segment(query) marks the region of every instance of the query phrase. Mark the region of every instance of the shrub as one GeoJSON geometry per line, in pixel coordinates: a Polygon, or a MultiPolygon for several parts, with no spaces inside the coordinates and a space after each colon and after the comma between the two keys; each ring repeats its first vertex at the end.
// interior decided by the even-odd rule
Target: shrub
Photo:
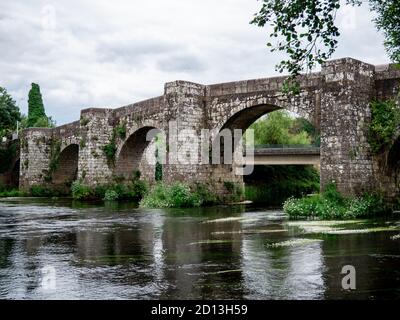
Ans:
{"type": "Polygon", "coordinates": [[[83,184],[79,181],[74,181],[71,186],[72,196],[74,199],[79,200],[89,199],[93,197],[93,190],[88,186],[83,184]]]}
{"type": "Polygon", "coordinates": [[[118,136],[119,138],[124,139],[125,139],[126,135],[126,124],[124,123],[122,124],[121,124],[115,128],[115,132],[118,136]]]}
{"type": "Polygon", "coordinates": [[[109,201],[113,201],[117,200],[119,195],[118,194],[115,190],[107,190],[105,193],[104,200],[109,201]]]}
{"type": "Polygon", "coordinates": [[[163,184],[158,184],[154,186],[153,187],[150,191],[140,202],[140,206],[145,207],[152,208],[156,208],[169,207],[169,201],[167,193],[166,188],[163,184]]]}
{"type": "Polygon", "coordinates": [[[5,190],[0,191],[0,197],[21,197],[25,196],[25,193],[16,189],[7,190],[3,189],[5,190]]]}
{"type": "Polygon", "coordinates": [[[366,194],[361,197],[349,198],[344,198],[337,190],[334,184],[328,186],[322,195],[316,195],[297,199],[295,198],[290,198],[286,200],[283,206],[283,210],[292,218],[305,217],[317,217],[321,219],[348,219],[374,216],[385,213],[388,211],[381,196],[373,194],[366,194]]]}
{"type": "Polygon", "coordinates": [[[349,202],[348,208],[345,213],[346,217],[350,218],[365,217],[370,217],[388,211],[385,204],[382,196],[374,194],[364,194],[362,197],[358,198],[351,199],[349,202]]]}
{"type": "Polygon", "coordinates": [[[206,203],[214,202],[215,200],[204,186],[197,185],[195,189],[193,190],[186,184],[180,182],[170,185],[158,184],[153,187],[148,194],[144,197],[140,203],[140,206],[150,208],[173,207],[198,207],[206,203]]]}
{"type": "Polygon", "coordinates": [[[94,187],[91,187],[81,183],[80,181],[76,181],[72,183],[71,189],[73,198],[79,200],[90,200],[94,199],[105,200],[134,200],[136,201],[141,199],[147,191],[147,185],[144,181],[138,180],[134,180],[127,184],[118,183],[104,184],[98,185],[94,187]]]}
{"type": "Polygon", "coordinates": [[[202,201],[202,206],[208,206],[216,204],[219,202],[218,196],[215,193],[211,192],[207,186],[203,184],[199,183],[195,185],[195,191],[202,201]]]}
{"type": "Polygon", "coordinates": [[[169,188],[167,188],[167,193],[170,201],[171,207],[196,207],[201,205],[201,200],[197,193],[191,192],[190,188],[185,184],[181,183],[175,183],[169,188]]]}
{"type": "Polygon", "coordinates": [[[117,145],[116,147],[115,141],[110,141],[110,142],[102,147],[105,157],[106,155],[107,161],[109,166],[113,166],[115,161],[115,156],[117,149],[117,145]]]}
{"type": "Polygon", "coordinates": [[[148,187],[146,183],[145,182],[141,180],[137,180],[137,181],[132,182],[130,190],[129,189],[130,194],[130,198],[136,199],[139,200],[143,198],[147,192],[148,191],[148,187]]]}
{"type": "Polygon", "coordinates": [[[224,181],[223,185],[228,192],[229,193],[228,198],[227,200],[233,202],[242,201],[244,197],[244,190],[243,186],[238,183],[236,183],[229,181],[224,181]]]}
{"type": "Polygon", "coordinates": [[[342,195],[337,189],[335,184],[333,183],[329,183],[325,188],[323,194],[323,198],[329,201],[329,202],[337,204],[339,206],[341,206],[345,204],[345,199],[342,195]]]}
{"type": "Polygon", "coordinates": [[[40,185],[33,185],[30,189],[30,195],[34,197],[51,197],[59,195],[59,192],[56,191],[48,187],[40,185]]]}

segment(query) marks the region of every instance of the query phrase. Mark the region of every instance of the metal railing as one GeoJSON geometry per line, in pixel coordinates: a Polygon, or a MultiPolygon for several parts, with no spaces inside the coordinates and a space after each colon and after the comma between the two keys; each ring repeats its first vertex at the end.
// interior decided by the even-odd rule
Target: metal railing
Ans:
{"type": "Polygon", "coordinates": [[[287,144],[265,144],[261,145],[255,145],[254,148],[257,149],[314,149],[319,148],[319,145],[313,144],[314,145],[295,144],[285,145],[287,144]]]}

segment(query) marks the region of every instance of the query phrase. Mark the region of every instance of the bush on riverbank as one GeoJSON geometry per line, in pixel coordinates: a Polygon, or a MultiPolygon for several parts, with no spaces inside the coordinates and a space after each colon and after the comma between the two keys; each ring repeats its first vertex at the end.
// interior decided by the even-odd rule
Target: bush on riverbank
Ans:
{"type": "Polygon", "coordinates": [[[38,185],[32,185],[30,189],[28,194],[27,195],[34,197],[58,197],[67,196],[70,194],[64,190],[61,190],[54,187],[38,185]]]}
{"type": "Polygon", "coordinates": [[[290,198],[286,200],[283,206],[283,210],[292,218],[300,218],[315,217],[326,220],[333,219],[349,219],[371,217],[387,213],[389,210],[385,204],[382,196],[375,194],[364,194],[363,196],[351,198],[347,198],[341,195],[337,190],[335,184],[330,184],[322,194],[314,195],[301,198],[290,198]]]}
{"type": "Polygon", "coordinates": [[[0,185],[0,197],[26,197],[30,196],[35,197],[48,197],[61,196],[66,195],[60,191],[53,189],[52,188],[39,185],[34,185],[30,188],[29,192],[24,192],[19,190],[15,188],[10,189],[3,185],[0,185]]]}
{"type": "Polygon", "coordinates": [[[72,197],[76,200],[103,200],[107,201],[124,200],[130,200],[139,201],[144,195],[148,189],[147,185],[144,181],[140,180],[135,180],[125,184],[119,183],[115,183],[99,185],[95,187],[91,187],[82,183],[83,182],[77,181],[73,182],[71,189],[72,197]]]}
{"type": "Polygon", "coordinates": [[[167,185],[160,183],[155,185],[144,197],[140,203],[140,207],[155,208],[162,208],[175,207],[179,208],[186,207],[196,207],[214,204],[218,201],[215,195],[214,195],[203,185],[199,184],[192,189],[186,184],[179,182],[171,185],[167,185]]]}
{"type": "Polygon", "coordinates": [[[25,194],[17,189],[9,189],[11,190],[6,190],[0,191],[0,198],[3,197],[20,197],[25,196],[25,194]]]}

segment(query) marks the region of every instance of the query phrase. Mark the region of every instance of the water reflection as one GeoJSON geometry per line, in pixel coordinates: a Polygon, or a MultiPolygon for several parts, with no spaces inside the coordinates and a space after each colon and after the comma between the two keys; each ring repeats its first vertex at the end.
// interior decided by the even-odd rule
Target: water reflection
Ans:
{"type": "Polygon", "coordinates": [[[53,299],[186,299],[194,298],[217,299],[266,299],[399,298],[400,272],[398,268],[400,250],[398,241],[390,240],[388,233],[345,235],[311,235],[320,241],[291,246],[290,241],[308,236],[295,228],[287,228],[282,212],[241,206],[177,210],[143,210],[130,203],[110,204],[104,207],[97,204],[83,204],[64,199],[56,200],[43,200],[23,199],[17,200],[0,201],[0,298],[53,299]],[[357,290],[350,293],[341,290],[341,266],[352,263],[357,269],[357,290]],[[270,243],[282,243],[289,245],[274,246],[270,243]]]}

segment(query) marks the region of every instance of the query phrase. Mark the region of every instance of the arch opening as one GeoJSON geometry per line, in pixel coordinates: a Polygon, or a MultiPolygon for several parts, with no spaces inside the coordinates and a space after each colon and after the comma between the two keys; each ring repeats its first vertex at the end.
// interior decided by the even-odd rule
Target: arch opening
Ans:
{"type": "MultiPolygon", "coordinates": [[[[319,152],[320,138],[319,131],[309,120],[294,113],[278,107],[269,105],[262,105],[244,109],[231,116],[221,127],[220,133],[223,129],[241,129],[244,136],[242,145],[235,140],[232,149],[239,153],[243,153],[245,145],[251,143],[254,147],[254,159],[246,159],[245,163],[252,163],[255,167],[251,174],[242,176],[245,189],[245,198],[254,202],[262,202],[271,205],[280,205],[291,196],[298,196],[319,191],[319,175],[320,157],[319,152]],[[247,138],[248,129],[252,129],[254,134],[254,142],[247,138]]],[[[232,170],[232,166],[225,165],[225,170],[232,170]]],[[[221,147],[225,140],[218,137],[221,141],[221,147]]],[[[221,159],[225,156],[221,153],[221,159]]]]}
{"type": "Polygon", "coordinates": [[[157,128],[152,126],[145,126],[132,133],[124,143],[117,157],[115,168],[115,173],[122,181],[137,177],[139,172],[141,178],[151,182],[156,180],[157,173],[156,170],[161,170],[157,161],[157,148],[156,143],[157,137],[155,137],[150,141],[147,140],[147,135],[151,130],[155,130],[154,132],[159,134],[162,131],[157,128]]]}
{"type": "Polygon", "coordinates": [[[394,177],[394,181],[397,194],[400,190],[400,183],[399,179],[400,173],[400,137],[398,137],[393,144],[389,151],[387,158],[387,165],[389,173],[390,176],[394,177]]]}
{"type": "Polygon", "coordinates": [[[219,144],[221,152],[221,159],[220,163],[224,163],[224,149],[235,151],[240,153],[245,145],[252,144],[256,149],[265,148],[275,148],[279,147],[284,148],[299,148],[310,147],[318,148],[320,145],[320,136],[319,129],[314,126],[309,120],[294,113],[273,105],[258,105],[243,109],[234,114],[229,118],[219,127],[218,136],[213,138],[213,144],[219,144]],[[240,129],[244,137],[241,145],[239,139],[234,139],[234,129],[240,129]],[[231,132],[232,142],[232,146],[224,146],[230,140],[225,137],[226,129],[231,132]],[[254,142],[250,141],[250,136],[246,137],[250,130],[247,129],[252,129],[254,133],[254,142]]]}
{"type": "Polygon", "coordinates": [[[71,144],[62,150],[59,156],[58,160],[58,164],[52,175],[52,183],[57,186],[63,188],[69,188],[73,182],[77,179],[78,172],[79,152],[79,146],[76,144],[71,144]]]}
{"type": "Polygon", "coordinates": [[[400,168],[400,137],[396,139],[389,152],[388,157],[388,165],[390,169],[393,169],[398,171],[400,168]]]}

